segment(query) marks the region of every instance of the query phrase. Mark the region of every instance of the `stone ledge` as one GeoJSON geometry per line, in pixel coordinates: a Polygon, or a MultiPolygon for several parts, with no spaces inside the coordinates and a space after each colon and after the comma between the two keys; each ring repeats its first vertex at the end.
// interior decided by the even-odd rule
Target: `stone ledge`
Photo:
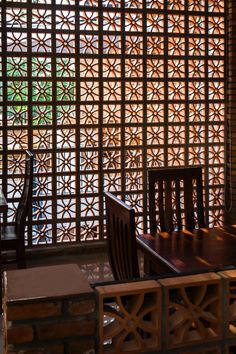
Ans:
{"type": "Polygon", "coordinates": [[[8,304],[17,303],[23,304],[23,302],[38,302],[43,299],[47,300],[67,297],[67,298],[75,296],[86,296],[93,293],[93,291],[84,275],[77,264],[67,264],[65,265],[61,265],[42,267],[37,267],[25,269],[15,270],[4,272],[5,292],[6,301],[8,304]]]}

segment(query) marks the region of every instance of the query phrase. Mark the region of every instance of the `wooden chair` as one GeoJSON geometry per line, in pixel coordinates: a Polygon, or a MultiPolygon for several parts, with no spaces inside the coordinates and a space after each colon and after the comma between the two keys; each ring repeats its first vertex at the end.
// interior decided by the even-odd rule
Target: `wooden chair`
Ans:
{"type": "Polygon", "coordinates": [[[2,226],[1,231],[1,251],[10,250],[16,251],[16,262],[18,268],[26,268],[25,245],[25,235],[26,221],[31,209],[32,205],[33,176],[33,164],[34,156],[32,152],[26,149],[25,171],[23,191],[18,206],[16,213],[15,224],[13,225],[7,224],[2,226]]]}
{"type": "Polygon", "coordinates": [[[186,167],[174,168],[171,167],[167,168],[161,168],[149,171],[149,200],[150,222],[150,232],[153,234],[159,231],[163,231],[170,232],[175,230],[200,228],[205,227],[203,199],[202,171],[202,167],[186,167]]]}
{"type": "Polygon", "coordinates": [[[135,215],[134,210],[125,204],[125,203],[109,192],[105,192],[106,214],[106,223],[108,252],[110,265],[114,276],[115,280],[127,280],[133,278],[138,278],[140,277],[138,261],[135,231],[135,215]]]}

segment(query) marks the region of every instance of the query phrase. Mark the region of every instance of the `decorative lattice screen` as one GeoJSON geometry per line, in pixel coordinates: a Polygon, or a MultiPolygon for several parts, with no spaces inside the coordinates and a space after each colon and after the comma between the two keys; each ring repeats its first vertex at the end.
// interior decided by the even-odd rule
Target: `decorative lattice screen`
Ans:
{"type": "Polygon", "coordinates": [[[36,157],[32,239],[27,240],[29,245],[56,244],[64,242],[92,241],[103,239],[103,189],[108,190],[124,197],[137,210],[139,231],[147,228],[147,169],[162,166],[204,165],[206,195],[205,200],[208,220],[212,226],[222,220],[224,174],[225,64],[225,14],[224,1],[218,0],[37,0],[6,1],[1,0],[1,105],[0,136],[2,148],[0,152],[2,185],[10,203],[8,220],[13,220],[22,182],[23,164],[23,152],[25,148],[35,149],[36,157]]]}

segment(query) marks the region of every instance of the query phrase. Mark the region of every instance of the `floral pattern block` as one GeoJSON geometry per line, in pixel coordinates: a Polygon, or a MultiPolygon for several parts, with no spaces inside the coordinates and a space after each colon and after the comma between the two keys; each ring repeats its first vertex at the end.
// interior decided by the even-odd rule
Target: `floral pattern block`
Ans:
{"type": "Polygon", "coordinates": [[[221,306],[221,293],[220,280],[219,276],[213,273],[200,274],[160,280],[160,283],[165,287],[164,291],[165,295],[166,306],[165,310],[166,314],[166,325],[165,332],[166,344],[167,348],[171,348],[184,346],[195,343],[207,343],[212,340],[221,339],[221,325],[222,321],[221,306]]]}
{"type": "MultiPolygon", "coordinates": [[[[35,180],[34,197],[37,206],[28,222],[29,230],[33,229],[32,247],[45,243],[74,242],[74,229],[76,229],[76,243],[105,239],[103,190],[108,190],[118,194],[132,204],[137,211],[136,216],[137,231],[144,233],[148,231],[147,198],[147,169],[163,166],[174,166],[203,165],[205,196],[206,221],[211,226],[219,226],[223,220],[224,193],[222,187],[225,182],[225,109],[226,13],[225,0],[30,0],[6,0],[0,10],[0,77],[0,146],[4,146],[6,150],[0,149],[0,169],[2,176],[17,180],[19,171],[24,169],[18,163],[27,148],[35,151],[35,180]],[[71,219],[71,232],[67,233],[65,223],[67,218],[71,219]],[[144,208],[140,207],[139,200],[143,200],[144,208]],[[66,205],[61,201],[66,195],[66,205]],[[76,208],[72,207],[76,196],[76,208]],[[58,213],[58,204],[63,211],[58,213]]],[[[13,218],[19,198],[18,185],[11,183],[8,191],[6,183],[3,192],[14,199],[8,215],[13,218]]]]}
{"type": "Polygon", "coordinates": [[[118,284],[97,287],[96,290],[98,294],[99,304],[99,352],[116,354],[125,353],[134,353],[149,352],[151,349],[157,351],[160,347],[160,336],[161,330],[160,326],[161,310],[161,289],[159,284],[153,280],[149,280],[141,282],[118,284]]]}

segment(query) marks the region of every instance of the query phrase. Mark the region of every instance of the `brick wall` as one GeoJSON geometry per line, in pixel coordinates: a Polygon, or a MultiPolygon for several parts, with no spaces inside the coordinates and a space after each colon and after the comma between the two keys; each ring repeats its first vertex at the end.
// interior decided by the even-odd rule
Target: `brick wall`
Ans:
{"type": "Polygon", "coordinates": [[[5,292],[3,304],[4,321],[3,325],[4,335],[4,354],[71,354],[94,353],[95,315],[95,304],[94,293],[78,267],[75,265],[68,266],[59,266],[35,268],[6,272],[4,283],[5,292]]]}
{"type": "Polygon", "coordinates": [[[94,348],[95,321],[94,316],[95,302],[91,299],[83,299],[74,297],[69,300],[63,299],[59,301],[50,301],[42,302],[11,305],[5,305],[4,312],[5,354],[17,354],[22,352],[20,350],[24,349],[24,354],[39,353],[62,354],[66,352],[72,354],[84,353],[94,348]]]}

